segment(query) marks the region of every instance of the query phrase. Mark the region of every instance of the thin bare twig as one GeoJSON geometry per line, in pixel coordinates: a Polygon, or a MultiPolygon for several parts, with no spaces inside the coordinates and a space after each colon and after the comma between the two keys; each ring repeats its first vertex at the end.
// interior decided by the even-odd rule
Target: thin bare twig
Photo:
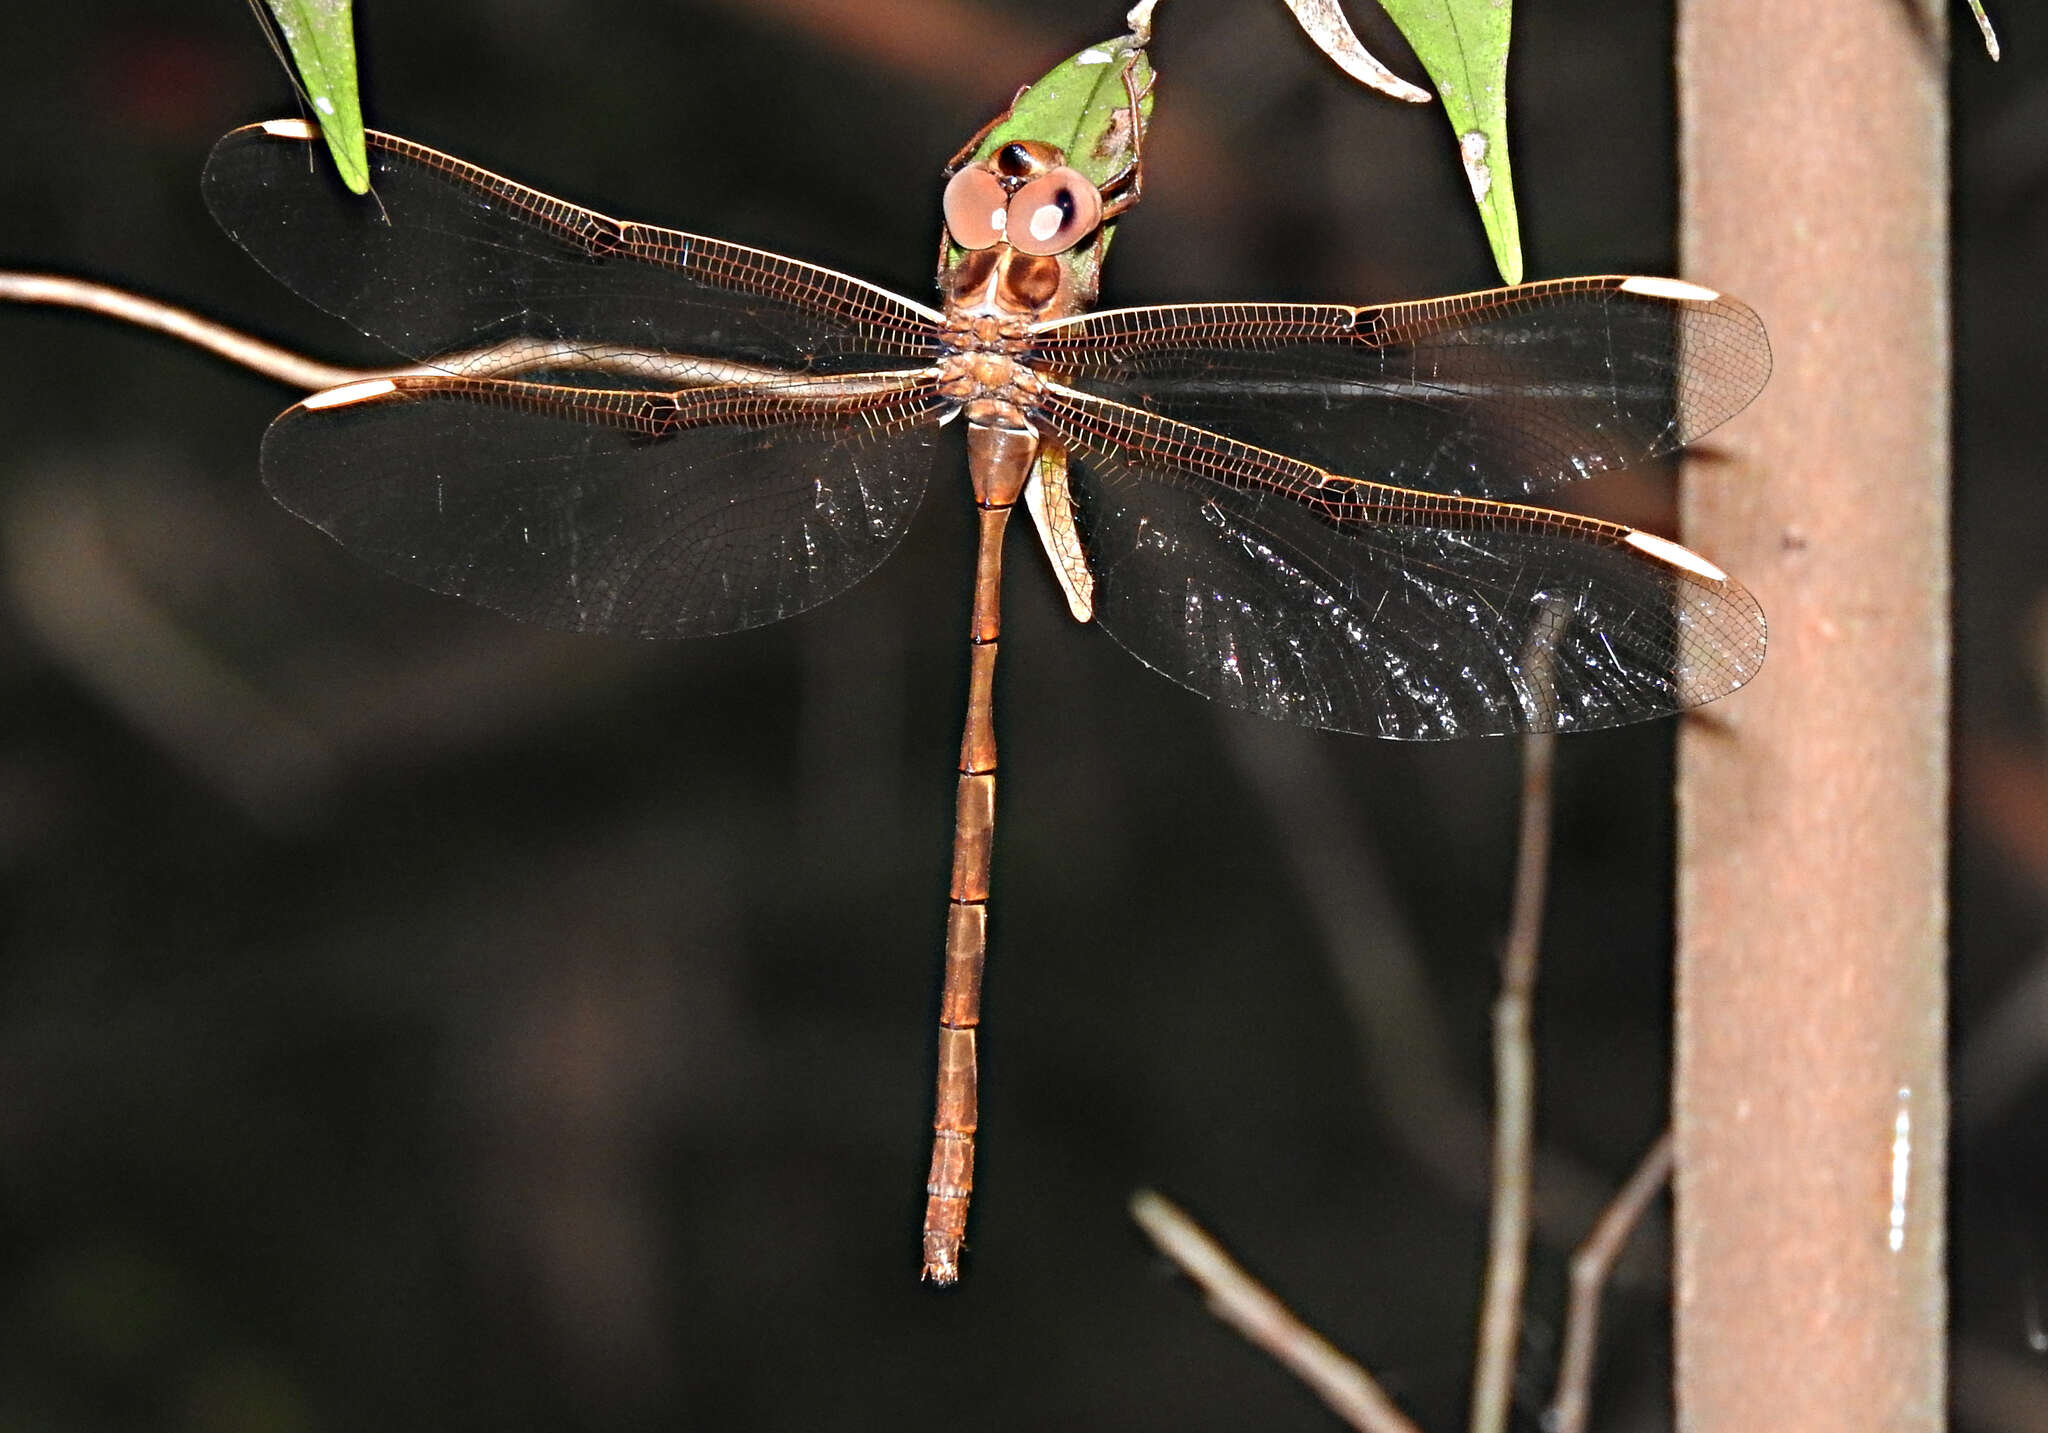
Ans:
{"type": "MultiPolygon", "coordinates": [[[[1524,743],[1517,861],[1508,933],[1502,951],[1501,985],[1493,1010],[1495,1089],[1492,1193],[1487,1270],[1477,1342],[1470,1426],[1474,1433],[1502,1433],[1506,1425],[1513,1386],[1530,1232],[1536,1070],[1531,1028],[1549,869],[1555,736],[1531,734],[1524,743]]],[[[1546,706],[1554,701],[1554,644],[1568,615],[1552,608],[1524,651],[1520,665],[1529,690],[1546,706]]]]}
{"type": "Polygon", "coordinates": [[[17,622],[45,651],[210,789],[271,829],[289,829],[335,778],[334,751],[320,732],[278,700],[164,604],[123,560],[108,523],[102,496],[84,485],[49,481],[19,483],[0,507],[0,584],[17,622]]]}
{"type": "Polygon", "coordinates": [[[1669,1179],[1674,1164],[1674,1141],[1668,1127],[1651,1147],[1571,1260],[1569,1308],[1554,1400],[1547,1422],[1552,1433],[1582,1433],[1589,1411],[1591,1382],[1599,1329],[1601,1299],[1611,1267],[1650,1204],[1669,1179]]]}
{"type": "Polygon", "coordinates": [[[1186,1213],[1157,1193],[1144,1189],[1132,1196],[1131,1216],[1164,1254],[1202,1289],[1213,1312],[1301,1379],[1346,1423],[1364,1433],[1420,1433],[1416,1427],[1396,1406],[1371,1375],[1312,1330],[1240,1265],[1186,1213]]]}
{"type": "Polygon", "coordinates": [[[445,375],[515,378],[542,369],[570,368],[599,373],[619,371],[648,372],[669,364],[678,383],[738,382],[759,375],[780,376],[780,371],[752,364],[719,361],[649,349],[606,345],[600,352],[568,341],[521,337],[503,340],[481,347],[436,355],[429,362],[369,368],[347,368],[311,359],[184,310],[129,291],[91,281],[0,271],[0,301],[76,308],[105,315],[178,338],[287,385],[309,390],[327,389],[368,379],[445,375]]]}
{"type": "Polygon", "coordinates": [[[313,360],[172,305],[92,281],[52,275],[0,272],[0,301],[73,308],[98,313],[177,338],[292,387],[308,391],[330,388],[387,371],[346,368],[313,360]]]}
{"type": "MultiPolygon", "coordinates": [[[[1376,1113],[1407,1155],[1456,1198],[1479,1202],[1488,1198],[1489,1121],[1484,1107],[1459,1073],[1418,940],[1388,883],[1384,862],[1360,813],[1346,801],[1330,738],[1277,723],[1225,714],[1216,721],[1218,736],[1240,779],[1266,810],[1275,841],[1293,875],[1297,898],[1314,922],[1348,1016],[1376,1113]]],[[[1563,1151],[1538,1147],[1531,1198],[1532,1226],[1552,1248],[1568,1251],[1607,1205],[1613,1183],[1563,1151]]],[[[1616,1281],[1664,1287],[1667,1259],[1653,1249],[1643,1258],[1638,1244],[1616,1269],[1616,1281]]]]}

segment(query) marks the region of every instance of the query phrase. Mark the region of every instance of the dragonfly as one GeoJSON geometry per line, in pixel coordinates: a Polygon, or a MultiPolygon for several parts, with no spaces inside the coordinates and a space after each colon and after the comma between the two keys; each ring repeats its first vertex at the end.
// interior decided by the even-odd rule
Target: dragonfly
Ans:
{"type": "Polygon", "coordinates": [[[936,308],[831,269],[725,240],[612,218],[389,133],[369,133],[372,196],[352,196],[313,155],[319,131],[298,119],[235,130],[210,155],[203,192],[222,227],[277,279],[413,361],[297,401],[265,433],[261,473],[281,503],[387,573],[549,628],[657,638],[724,634],[795,616],[860,582],[894,550],[920,502],[947,423],[961,423],[978,525],[922,1251],[926,1279],[956,1281],[974,1181],[979,1031],[998,767],[993,714],[1004,534],[1022,504],[1071,611],[1167,678],[1223,704],[1313,728],[1413,740],[1600,728],[1680,712],[1735,691],[1759,670],[1767,631],[1756,601],[1713,563],[1666,538],[1528,501],[1562,483],[1667,454],[1744,408],[1765,382],[1771,356],[1761,323],[1739,302],[1681,280],[1612,275],[1387,304],[1203,303],[1097,309],[1101,265],[1117,222],[1140,198],[1154,76],[1141,33],[1085,49],[1025,90],[945,167],[936,308]]]}

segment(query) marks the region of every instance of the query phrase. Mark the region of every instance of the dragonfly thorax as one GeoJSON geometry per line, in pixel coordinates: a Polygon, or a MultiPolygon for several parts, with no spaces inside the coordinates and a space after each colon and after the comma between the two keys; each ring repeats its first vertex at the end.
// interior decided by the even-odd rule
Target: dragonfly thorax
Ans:
{"type": "Polygon", "coordinates": [[[941,336],[946,352],[939,364],[939,390],[944,396],[957,402],[970,422],[1016,428],[1028,426],[1022,415],[1039,397],[1038,380],[1023,360],[1030,347],[1029,320],[1011,315],[955,306],[949,309],[941,336]]]}
{"type": "Polygon", "coordinates": [[[1022,357],[1031,347],[1031,324],[1029,320],[1006,315],[956,307],[948,311],[940,333],[940,341],[948,353],[992,352],[1012,357],[1022,357]]]}
{"type": "Polygon", "coordinates": [[[998,350],[977,349],[949,354],[938,365],[938,387],[940,394],[956,403],[971,425],[1030,429],[1027,413],[1036,406],[1042,391],[1038,378],[1026,364],[998,350]]]}
{"type": "Polygon", "coordinates": [[[964,253],[942,278],[949,312],[1026,319],[1061,316],[1077,310],[1064,267],[1057,258],[1025,253],[1006,244],[964,253]]]}

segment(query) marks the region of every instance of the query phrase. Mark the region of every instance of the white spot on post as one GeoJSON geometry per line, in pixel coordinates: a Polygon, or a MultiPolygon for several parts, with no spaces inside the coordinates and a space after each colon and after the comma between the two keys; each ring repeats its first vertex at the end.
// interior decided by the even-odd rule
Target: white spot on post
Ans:
{"type": "Polygon", "coordinates": [[[332,116],[335,112],[335,108],[331,100],[325,94],[314,98],[314,105],[322,114],[332,116]]]}
{"type": "Polygon", "coordinates": [[[1084,51],[1075,56],[1074,63],[1078,65],[1090,66],[1110,63],[1113,57],[1109,51],[1096,47],[1084,51]]]}
{"type": "Polygon", "coordinates": [[[1655,535],[1639,531],[1631,531],[1625,539],[1626,543],[1648,556],[1665,564],[1713,582],[1727,582],[1727,574],[1703,558],[1677,543],[1655,535]]]}
{"type": "Polygon", "coordinates": [[[1722,297],[1718,292],[1700,285],[1677,279],[1656,277],[1629,277],[1620,286],[1622,291],[1649,297],[1663,298],[1683,302],[1711,303],[1722,297]]]}
{"type": "Polygon", "coordinates": [[[1910,1087],[1903,1086],[1898,1089],[1898,1108],[1895,1118],[1892,1158],[1891,1203],[1887,1246],[1894,1253],[1900,1252],[1904,1245],[1910,1182],[1911,1126],[1909,1102],[1911,1095],[1910,1087]]]}

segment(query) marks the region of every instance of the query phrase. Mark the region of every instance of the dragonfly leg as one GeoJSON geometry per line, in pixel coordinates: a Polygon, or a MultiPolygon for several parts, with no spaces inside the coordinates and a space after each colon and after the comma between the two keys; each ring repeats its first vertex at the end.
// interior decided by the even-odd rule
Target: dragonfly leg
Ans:
{"type": "Polygon", "coordinates": [[[1142,148],[1144,123],[1140,105],[1156,80],[1156,74],[1150,77],[1141,91],[1133,74],[1137,62],[1133,59],[1126,63],[1122,76],[1128,99],[1131,158],[1123,168],[1102,185],[1099,191],[1106,202],[1099,222],[1108,223],[1139,203],[1142,190],[1142,148]]]}
{"type": "Polygon", "coordinates": [[[986,139],[996,128],[1010,118],[1016,104],[1030,89],[1029,85],[1019,86],[1013,97],[1010,105],[980,128],[945,165],[941,172],[941,179],[948,179],[968,162],[986,139]]]}

